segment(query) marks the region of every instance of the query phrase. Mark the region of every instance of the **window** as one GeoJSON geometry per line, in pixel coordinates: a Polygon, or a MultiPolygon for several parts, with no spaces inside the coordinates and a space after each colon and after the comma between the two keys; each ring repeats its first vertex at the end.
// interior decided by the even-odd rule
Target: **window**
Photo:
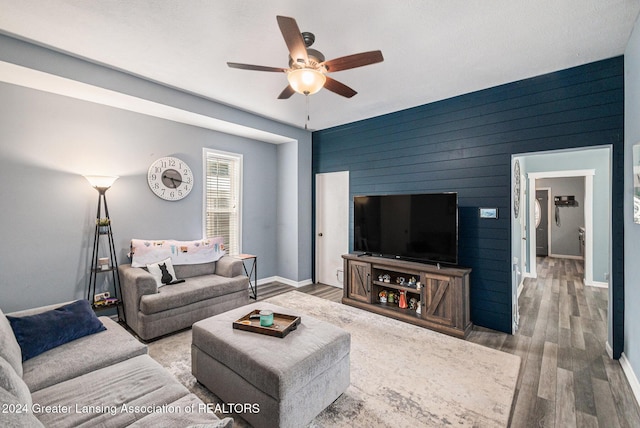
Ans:
{"type": "Polygon", "coordinates": [[[241,199],[242,155],[211,150],[205,148],[203,152],[204,164],[204,175],[205,179],[203,204],[204,208],[203,225],[205,237],[223,237],[228,254],[233,255],[239,254],[241,250],[241,216],[240,203],[241,199]]]}

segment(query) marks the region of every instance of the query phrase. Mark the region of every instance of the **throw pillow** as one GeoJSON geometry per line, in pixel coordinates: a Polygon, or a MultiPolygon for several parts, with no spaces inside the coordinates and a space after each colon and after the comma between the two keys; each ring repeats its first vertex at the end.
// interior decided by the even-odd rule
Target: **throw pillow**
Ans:
{"type": "Polygon", "coordinates": [[[158,288],[168,284],[176,283],[178,280],[175,274],[171,258],[168,258],[158,262],[146,265],[148,271],[154,278],[156,282],[158,288]]]}
{"type": "Polygon", "coordinates": [[[29,316],[17,317],[7,316],[21,349],[23,362],[56,347],[91,334],[106,330],[101,321],[97,318],[88,301],[84,300],[79,300],[48,311],[29,316]]]}

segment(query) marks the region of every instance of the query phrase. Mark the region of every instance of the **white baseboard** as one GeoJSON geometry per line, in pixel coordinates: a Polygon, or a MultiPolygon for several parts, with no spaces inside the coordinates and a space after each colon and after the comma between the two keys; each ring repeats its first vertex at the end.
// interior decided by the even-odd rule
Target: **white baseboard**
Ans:
{"type": "Polygon", "coordinates": [[[640,383],[632,368],[630,363],[623,351],[619,360],[620,364],[633,392],[636,402],[640,402],[640,383]]]}
{"type": "Polygon", "coordinates": [[[313,283],[311,279],[300,281],[296,281],[285,278],[278,276],[271,276],[273,277],[263,278],[258,281],[258,285],[266,284],[272,282],[278,282],[298,288],[303,286],[312,284],[313,283]]]}
{"type": "Polygon", "coordinates": [[[608,341],[606,341],[605,344],[605,348],[606,352],[610,359],[613,359],[613,351],[608,341]]]}
{"type": "Polygon", "coordinates": [[[608,288],[609,286],[608,282],[594,281],[585,281],[585,285],[599,288],[608,288]]]}

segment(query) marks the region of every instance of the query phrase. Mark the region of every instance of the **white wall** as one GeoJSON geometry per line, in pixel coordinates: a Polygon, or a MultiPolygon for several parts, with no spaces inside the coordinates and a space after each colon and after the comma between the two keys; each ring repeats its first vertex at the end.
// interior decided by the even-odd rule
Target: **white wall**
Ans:
{"type": "MultiPolygon", "coordinates": [[[[624,353],[622,361],[627,363],[625,370],[629,378],[629,367],[636,375],[640,375],[640,317],[638,309],[640,305],[640,250],[640,225],[633,223],[633,187],[632,146],[640,142],[640,22],[637,20],[625,52],[625,166],[624,199],[624,252],[625,256],[624,265],[625,284],[624,347],[624,353]]],[[[636,397],[640,400],[640,392],[637,378],[631,376],[630,380],[632,387],[636,388],[636,397]]]]}

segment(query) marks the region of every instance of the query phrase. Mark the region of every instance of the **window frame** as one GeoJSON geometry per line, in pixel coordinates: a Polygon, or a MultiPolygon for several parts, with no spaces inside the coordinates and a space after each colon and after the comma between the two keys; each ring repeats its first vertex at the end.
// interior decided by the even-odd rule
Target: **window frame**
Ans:
{"type": "MultiPolygon", "coordinates": [[[[203,147],[202,166],[203,173],[202,214],[202,234],[203,238],[208,238],[207,233],[207,210],[208,202],[207,197],[208,193],[207,182],[207,165],[209,157],[214,157],[233,160],[237,162],[237,181],[238,185],[236,206],[237,204],[237,240],[238,254],[242,254],[242,230],[243,216],[242,212],[243,188],[243,155],[238,153],[229,152],[203,147]]],[[[227,248],[227,255],[238,255],[230,253],[230,248],[227,248]]]]}

